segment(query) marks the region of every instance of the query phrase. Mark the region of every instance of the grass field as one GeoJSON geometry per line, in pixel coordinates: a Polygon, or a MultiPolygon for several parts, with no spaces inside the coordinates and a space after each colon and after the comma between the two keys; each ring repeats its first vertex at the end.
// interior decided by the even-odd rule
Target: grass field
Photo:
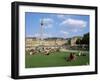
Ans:
{"type": "MultiPolygon", "coordinates": [[[[25,59],[25,67],[28,68],[43,67],[51,67],[66,66],[75,66],[88,65],[89,63],[89,53],[84,53],[87,55],[85,56],[77,56],[76,60],[74,61],[66,61],[65,57],[66,58],[69,56],[70,52],[55,52],[54,54],[52,53],[49,55],[38,54],[32,55],[26,54],[25,59]]],[[[78,52],[74,53],[78,55],[78,52]]]]}

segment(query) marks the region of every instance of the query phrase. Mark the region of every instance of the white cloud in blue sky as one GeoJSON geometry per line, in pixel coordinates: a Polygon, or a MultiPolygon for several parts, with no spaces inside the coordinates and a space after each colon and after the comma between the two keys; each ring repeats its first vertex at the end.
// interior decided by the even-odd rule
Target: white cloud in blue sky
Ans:
{"type": "Polygon", "coordinates": [[[60,32],[64,38],[68,37],[69,33],[69,32],[62,30],[60,32]]]}
{"type": "Polygon", "coordinates": [[[57,15],[57,17],[61,19],[65,19],[65,15],[57,15]]]}
{"type": "MultiPolygon", "coordinates": [[[[45,33],[44,32],[42,37],[44,38],[51,37],[51,34],[45,33]]],[[[41,37],[40,33],[36,33],[35,32],[34,37],[39,38],[41,37]]]]}
{"type": "Polygon", "coordinates": [[[53,19],[51,18],[44,18],[40,19],[40,22],[43,21],[44,27],[45,28],[52,28],[53,26],[53,19]]]}
{"type": "Polygon", "coordinates": [[[89,32],[89,16],[87,15],[81,15],[65,14],[58,14],[44,13],[40,13],[26,12],[25,15],[25,28],[26,28],[25,32],[27,37],[31,36],[32,37],[40,37],[40,31],[41,27],[40,23],[41,25],[41,21],[42,19],[44,24],[43,27],[43,36],[44,38],[49,37],[62,37],[67,38],[75,36],[81,36],[86,33],[89,32]]]}
{"type": "Polygon", "coordinates": [[[35,32],[34,37],[40,37],[40,34],[38,33],[36,33],[35,32]]]}
{"type": "Polygon", "coordinates": [[[81,27],[80,28],[86,27],[87,22],[83,20],[74,19],[70,18],[66,19],[60,24],[63,25],[67,25],[68,26],[69,25],[71,27],[79,27],[77,28],[81,27]]]}
{"type": "Polygon", "coordinates": [[[62,30],[59,32],[66,35],[70,34],[68,32],[62,30]]]}

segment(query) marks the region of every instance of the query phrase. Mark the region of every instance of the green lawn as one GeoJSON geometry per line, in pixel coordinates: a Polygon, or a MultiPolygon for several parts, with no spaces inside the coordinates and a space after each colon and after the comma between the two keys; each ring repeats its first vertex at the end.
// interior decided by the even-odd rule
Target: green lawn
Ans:
{"type": "MultiPolygon", "coordinates": [[[[49,67],[64,66],[78,66],[85,65],[89,64],[89,53],[84,53],[87,55],[85,56],[77,56],[76,60],[74,61],[66,61],[66,59],[65,58],[69,56],[70,53],[68,52],[55,52],[57,53],[52,53],[49,55],[38,54],[32,55],[26,54],[25,59],[25,67],[28,68],[43,67],[49,67]]],[[[79,52],[75,53],[75,54],[79,54],[77,53],[79,52]]]]}

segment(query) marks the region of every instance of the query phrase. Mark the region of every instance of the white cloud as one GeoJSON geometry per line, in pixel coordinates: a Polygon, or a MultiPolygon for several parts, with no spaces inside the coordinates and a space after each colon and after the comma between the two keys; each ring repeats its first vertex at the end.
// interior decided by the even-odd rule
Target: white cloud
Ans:
{"type": "Polygon", "coordinates": [[[69,32],[61,30],[60,33],[61,33],[61,37],[65,38],[68,37],[69,33],[69,32]]]}
{"type": "Polygon", "coordinates": [[[43,36],[43,38],[51,37],[51,34],[44,33],[43,36]]]}
{"type": "Polygon", "coordinates": [[[65,20],[61,23],[61,25],[65,25],[68,26],[68,25],[72,27],[78,27],[82,28],[86,27],[87,23],[86,21],[82,20],[75,19],[69,18],[65,20]]]}
{"type": "Polygon", "coordinates": [[[53,19],[49,18],[43,18],[44,23],[47,23],[48,24],[53,22],[53,19]]]}
{"type": "MultiPolygon", "coordinates": [[[[51,34],[43,33],[42,37],[44,38],[51,37],[51,34]]],[[[37,38],[41,38],[41,35],[38,33],[37,33],[33,35],[37,38]]]]}
{"type": "Polygon", "coordinates": [[[33,35],[36,37],[39,37],[41,35],[37,33],[33,35]]]}
{"type": "Polygon", "coordinates": [[[39,22],[43,21],[44,28],[52,28],[53,26],[53,22],[54,22],[52,18],[44,18],[39,20],[41,21],[39,22]]]}
{"type": "Polygon", "coordinates": [[[56,16],[59,17],[57,18],[65,19],[65,15],[60,15],[62,14],[56,16]]]}
{"type": "Polygon", "coordinates": [[[65,31],[62,30],[59,32],[65,35],[68,35],[69,33],[65,31]]]}
{"type": "Polygon", "coordinates": [[[50,28],[54,27],[53,26],[53,24],[49,24],[46,26],[44,26],[45,29],[50,28]]]}
{"type": "Polygon", "coordinates": [[[70,31],[76,33],[81,31],[82,31],[82,30],[78,28],[79,29],[73,29],[70,31]]]}
{"type": "Polygon", "coordinates": [[[73,16],[62,14],[57,15],[58,18],[64,20],[65,20],[72,17],[73,16]]]}
{"type": "Polygon", "coordinates": [[[26,37],[33,37],[33,35],[26,35],[26,37]]]}
{"type": "Polygon", "coordinates": [[[78,31],[78,29],[72,29],[71,31],[75,33],[79,32],[78,31]]]}

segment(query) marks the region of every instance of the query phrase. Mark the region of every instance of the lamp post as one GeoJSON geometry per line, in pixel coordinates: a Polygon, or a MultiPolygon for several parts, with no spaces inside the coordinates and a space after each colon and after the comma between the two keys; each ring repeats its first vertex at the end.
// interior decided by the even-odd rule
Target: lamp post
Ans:
{"type": "Polygon", "coordinates": [[[41,19],[40,24],[40,45],[43,45],[43,28],[44,24],[43,19],[41,19]]]}

